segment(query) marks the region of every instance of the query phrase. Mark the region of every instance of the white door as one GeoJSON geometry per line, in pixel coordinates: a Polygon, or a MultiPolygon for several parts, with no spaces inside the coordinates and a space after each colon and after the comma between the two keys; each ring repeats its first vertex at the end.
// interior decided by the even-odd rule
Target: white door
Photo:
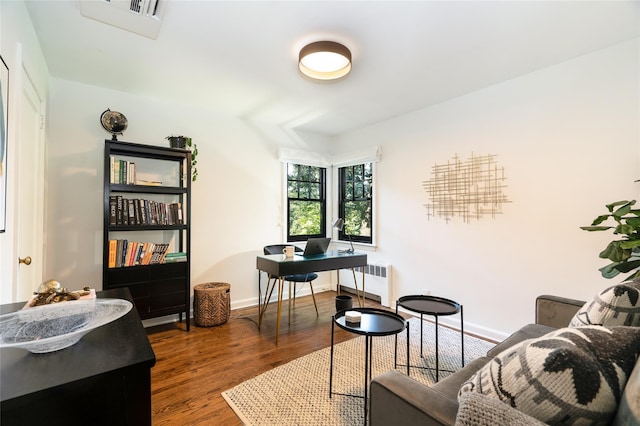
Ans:
{"type": "Polygon", "coordinates": [[[22,90],[19,105],[19,127],[17,135],[17,193],[16,238],[17,268],[17,287],[13,293],[18,301],[27,300],[42,281],[44,263],[43,259],[44,185],[44,118],[42,101],[31,81],[24,67],[21,71],[22,90]]]}

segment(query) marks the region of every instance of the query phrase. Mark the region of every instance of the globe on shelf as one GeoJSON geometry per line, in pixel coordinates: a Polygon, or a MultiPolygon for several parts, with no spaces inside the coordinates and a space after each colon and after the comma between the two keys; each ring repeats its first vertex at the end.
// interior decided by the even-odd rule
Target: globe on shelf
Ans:
{"type": "Polygon", "coordinates": [[[126,130],[128,123],[127,119],[122,113],[108,109],[102,113],[100,117],[100,122],[103,128],[108,132],[112,134],[112,140],[117,141],[117,135],[122,135],[124,130],[126,130]]]}

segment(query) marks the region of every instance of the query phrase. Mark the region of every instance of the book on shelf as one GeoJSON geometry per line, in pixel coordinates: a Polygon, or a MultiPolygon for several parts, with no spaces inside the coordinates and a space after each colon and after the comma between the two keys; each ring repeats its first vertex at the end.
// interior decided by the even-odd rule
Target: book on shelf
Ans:
{"type": "MultiPolygon", "coordinates": [[[[113,268],[128,267],[132,266],[165,263],[165,258],[170,247],[170,243],[159,243],[131,241],[122,239],[116,240],[109,240],[108,267],[113,268]]],[[[183,260],[174,260],[173,254],[170,258],[170,262],[183,261],[183,260]]],[[[186,254],[184,260],[186,262],[186,254]]]]}
{"type": "Polygon", "coordinates": [[[117,240],[109,240],[109,246],[108,267],[112,268],[116,267],[117,245],[117,240]]]}
{"type": "Polygon", "coordinates": [[[109,196],[109,225],[116,225],[117,223],[117,200],[116,196],[109,196]]]}
{"type": "Polygon", "coordinates": [[[184,225],[184,215],[182,203],[178,202],[172,203],[165,203],[152,200],[142,199],[127,199],[119,196],[110,196],[110,212],[109,225],[184,225]]]}
{"type": "Polygon", "coordinates": [[[114,158],[116,157],[111,157],[112,173],[111,172],[112,177],[111,182],[113,184],[117,184],[121,183],[120,180],[120,161],[116,159],[114,158]]]}
{"type": "Polygon", "coordinates": [[[119,183],[122,184],[126,184],[127,182],[128,166],[128,162],[125,160],[119,160],[120,164],[120,170],[119,183]]]}
{"type": "Polygon", "coordinates": [[[126,212],[127,214],[125,215],[128,219],[127,225],[133,225],[137,224],[136,217],[136,213],[134,204],[134,200],[130,199],[124,201],[126,201],[126,212]]]}
{"type": "Polygon", "coordinates": [[[144,252],[141,259],[141,264],[144,265],[148,265],[150,261],[152,255],[155,248],[155,244],[153,243],[145,243],[146,245],[144,249],[144,252]]]}
{"type": "Polygon", "coordinates": [[[121,196],[116,196],[116,224],[118,225],[122,225],[123,223],[123,197],[121,196]]]}
{"type": "Polygon", "coordinates": [[[135,162],[124,160],[118,159],[117,157],[111,156],[110,159],[110,184],[137,184],[136,179],[136,166],[135,162]]]}
{"type": "Polygon", "coordinates": [[[135,184],[136,166],[134,162],[128,162],[126,183],[129,184],[135,184]]]}
{"type": "Polygon", "coordinates": [[[136,180],[135,183],[136,185],[147,186],[162,186],[163,182],[161,181],[141,180],[136,180]]]}
{"type": "Polygon", "coordinates": [[[163,263],[163,260],[166,253],[169,247],[169,244],[165,243],[159,243],[161,244],[156,244],[150,260],[149,264],[154,264],[163,263]]]}
{"type": "Polygon", "coordinates": [[[183,252],[171,252],[173,253],[169,253],[165,254],[164,263],[187,262],[187,254],[183,252]]]}

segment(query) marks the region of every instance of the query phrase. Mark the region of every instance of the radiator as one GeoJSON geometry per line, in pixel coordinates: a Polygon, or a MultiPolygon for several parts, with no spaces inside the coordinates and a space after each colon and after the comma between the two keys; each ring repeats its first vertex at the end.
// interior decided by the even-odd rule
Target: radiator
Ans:
{"type": "MultiPolygon", "coordinates": [[[[393,295],[392,280],[392,269],[391,265],[382,263],[371,263],[363,267],[355,268],[357,281],[359,290],[362,289],[361,283],[362,279],[362,271],[364,268],[365,278],[365,289],[366,297],[379,299],[382,306],[391,307],[391,303],[393,295]],[[371,297],[372,295],[378,297],[371,297]]],[[[340,285],[355,292],[353,280],[353,273],[349,270],[339,270],[340,285]]]]}

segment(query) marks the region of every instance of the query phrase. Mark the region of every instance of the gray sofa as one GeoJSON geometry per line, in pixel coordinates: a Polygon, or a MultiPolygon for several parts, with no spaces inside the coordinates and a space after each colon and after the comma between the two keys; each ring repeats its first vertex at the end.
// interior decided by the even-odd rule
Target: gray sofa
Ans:
{"type": "MultiPolygon", "coordinates": [[[[430,387],[422,384],[402,373],[392,371],[379,375],[372,380],[370,391],[370,425],[374,426],[482,424],[482,422],[456,420],[459,411],[458,392],[463,384],[495,356],[507,348],[524,340],[542,336],[558,328],[566,327],[574,315],[586,302],[577,300],[545,295],[537,298],[535,307],[536,323],[526,325],[489,351],[486,356],[473,361],[457,372],[452,374],[430,387]]],[[[637,362],[629,378],[614,423],[618,425],[640,425],[640,362],[637,362]]],[[[500,424],[542,424],[520,412],[513,413],[515,417],[508,417],[508,410],[517,411],[506,404],[493,399],[491,407],[504,407],[505,415],[500,424]],[[514,420],[519,416],[524,416],[523,420],[514,420]]]]}

